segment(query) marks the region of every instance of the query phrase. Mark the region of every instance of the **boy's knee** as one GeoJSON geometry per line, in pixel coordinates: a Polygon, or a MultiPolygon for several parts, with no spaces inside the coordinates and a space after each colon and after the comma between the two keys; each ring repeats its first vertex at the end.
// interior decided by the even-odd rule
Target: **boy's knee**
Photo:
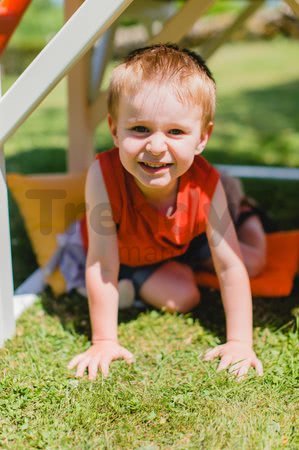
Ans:
{"type": "Polygon", "coordinates": [[[169,299],[167,303],[167,308],[173,312],[186,313],[190,311],[197,306],[200,300],[200,293],[198,288],[195,282],[194,274],[191,268],[185,265],[180,265],[177,269],[177,283],[172,298],[169,299]]]}
{"type": "Polygon", "coordinates": [[[200,292],[195,284],[192,284],[183,286],[178,290],[176,295],[166,301],[166,309],[171,312],[186,313],[190,311],[198,305],[200,301],[200,292]]]}
{"type": "Polygon", "coordinates": [[[140,291],[142,299],[155,306],[166,310],[170,312],[176,312],[185,313],[191,310],[197,306],[200,300],[200,294],[195,282],[193,271],[188,266],[174,261],[170,261],[163,266],[151,279],[145,282],[140,291]]]}

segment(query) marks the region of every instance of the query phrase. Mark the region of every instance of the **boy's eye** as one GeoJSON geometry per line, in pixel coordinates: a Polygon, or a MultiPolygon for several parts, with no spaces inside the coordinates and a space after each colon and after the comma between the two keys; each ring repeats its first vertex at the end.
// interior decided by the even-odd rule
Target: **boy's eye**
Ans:
{"type": "Polygon", "coordinates": [[[136,132],[139,133],[146,133],[150,130],[147,127],[143,126],[134,126],[136,127],[132,127],[131,130],[136,132]]]}
{"type": "Polygon", "coordinates": [[[169,129],[169,134],[174,135],[180,135],[184,133],[182,130],[178,129],[171,129],[170,131],[169,129]]]}

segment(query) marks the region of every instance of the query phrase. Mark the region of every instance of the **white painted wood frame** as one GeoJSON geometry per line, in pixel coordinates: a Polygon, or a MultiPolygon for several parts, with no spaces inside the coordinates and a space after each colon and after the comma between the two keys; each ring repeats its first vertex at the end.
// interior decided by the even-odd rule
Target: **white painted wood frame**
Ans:
{"type": "Polygon", "coordinates": [[[7,189],[5,175],[5,167],[4,154],[2,149],[0,149],[0,211],[0,227],[1,231],[0,238],[0,249],[1,247],[0,256],[0,347],[2,346],[5,340],[12,337],[15,330],[15,326],[13,310],[13,288],[12,265],[11,256],[9,223],[7,193],[7,189]]]}
{"type": "MultiPolygon", "coordinates": [[[[94,144],[93,139],[94,135],[93,131],[90,127],[88,119],[88,95],[90,74],[91,54],[92,50],[88,50],[80,59],[69,72],[67,76],[67,108],[68,140],[67,163],[68,171],[73,173],[80,172],[91,164],[94,156],[94,144]]],[[[83,3],[83,0],[64,0],[64,10],[65,22],[67,22],[83,3]]]]}
{"type": "MultiPolygon", "coordinates": [[[[0,146],[0,231],[1,229],[0,238],[0,347],[4,345],[5,340],[12,337],[15,331],[15,325],[13,309],[13,282],[10,240],[9,218],[7,192],[4,151],[3,146],[0,146]]],[[[1,65],[0,67],[0,99],[1,97],[1,65]]]]}
{"type": "Polygon", "coordinates": [[[232,176],[240,178],[261,179],[269,179],[299,181],[299,168],[278,167],[272,166],[255,166],[239,165],[219,164],[214,165],[220,170],[225,172],[232,176]]]}
{"type": "Polygon", "coordinates": [[[7,192],[7,188],[5,174],[5,163],[3,149],[0,148],[0,219],[0,250],[1,248],[0,255],[0,347],[2,346],[5,340],[11,338],[15,331],[15,324],[13,310],[13,286],[12,265],[11,256],[9,222],[7,192]]]}
{"type": "Polygon", "coordinates": [[[88,168],[94,157],[94,133],[90,125],[88,118],[89,105],[87,101],[88,97],[87,95],[89,84],[90,51],[88,51],[81,59],[71,71],[68,76],[67,89],[68,107],[67,105],[68,127],[68,140],[67,163],[67,168],[68,172],[73,173],[80,172],[84,169],[88,168]]]}
{"type": "MultiPolygon", "coordinates": [[[[111,56],[115,29],[115,22],[102,36],[95,46],[86,53],[76,64],[70,71],[67,77],[67,97],[68,101],[67,105],[68,115],[68,137],[67,168],[70,173],[80,172],[89,167],[94,157],[94,137],[95,127],[93,127],[90,118],[90,112],[92,105],[97,99],[101,99],[99,89],[105,69],[107,63],[111,56]]],[[[81,5],[84,0],[65,0],[65,22],[69,19],[81,5]]]]}

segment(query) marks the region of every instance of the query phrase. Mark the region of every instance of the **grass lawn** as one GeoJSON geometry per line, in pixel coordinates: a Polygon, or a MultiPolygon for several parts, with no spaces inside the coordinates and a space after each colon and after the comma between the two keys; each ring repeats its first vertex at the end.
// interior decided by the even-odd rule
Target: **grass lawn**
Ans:
{"type": "MultiPolygon", "coordinates": [[[[224,317],[219,294],[208,290],[202,292],[203,301],[192,315],[170,315],[150,309],[143,312],[134,309],[120,314],[120,341],[136,355],[136,363],[128,368],[124,362],[113,363],[110,378],[104,381],[100,376],[94,383],[75,380],[65,367],[72,356],[88,347],[89,325],[86,301],[76,295],[54,298],[50,291],[45,292],[38,303],[24,314],[18,322],[17,334],[0,352],[0,449],[138,449],[142,450],[175,449],[299,449],[298,341],[299,319],[299,283],[297,279],[292,295],[287,298],[254,300],[254,330],[255,348],[264,365],[265,377],[258,378],[252,373],[243,383],[237,383],[226,373],[216,373],[216,363],[203,363],[199,357],[208,347],[224,341],[224,317]]],[[[218,108],[215,131],[205,155],[212,162],[299,166],[299,75],[298,42],[279,39],[271,42],[240,43],[224,47],[211,60],[210,65],[218,84],[218,108]]],[[[63,81],[6,144],[7,170],[25,173],[64,171],[66,146],[65,87],[63,81]]],[[[246,180],[246,190],[267,209],[281,229],[299,228],[298,194],[299,182],[266,181],[246,180]]],[[[12,246],[16,287],[36,267],[35,260],[16,206],[10,197],[12,246]]],[[[97,149],[103,150],[112,144],[104,124],[97,133],[97,149]]],[[[5,90],[14,80],[5,78],[5,90]]]]}

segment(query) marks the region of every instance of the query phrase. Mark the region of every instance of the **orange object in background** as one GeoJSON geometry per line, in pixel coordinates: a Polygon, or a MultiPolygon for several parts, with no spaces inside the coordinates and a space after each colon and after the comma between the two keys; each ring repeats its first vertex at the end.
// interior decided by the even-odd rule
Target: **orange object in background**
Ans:
{"type": "MultiPolygon", "coordinates": [[[[252,295],[258,297],[284,297],[290,295],[293,287],[293,281],[296,273],[299,273],[299,230],[283,231],[266,234],[267,242],[267,264],[264,271],[257,277],[250,279],[252,295]]],[[[197,272],[196,276],[196,280],[199,286],[204,286],[219,289],[219,283],[215,274],[206,272],[197,272]]]]}
{"type": "Polygon", "coordinates": [[[32,1],[30,0],[2,0],[0,3],[0,55],[2,54],[8,42],[19,22],[26,9],[32,1]]]}

